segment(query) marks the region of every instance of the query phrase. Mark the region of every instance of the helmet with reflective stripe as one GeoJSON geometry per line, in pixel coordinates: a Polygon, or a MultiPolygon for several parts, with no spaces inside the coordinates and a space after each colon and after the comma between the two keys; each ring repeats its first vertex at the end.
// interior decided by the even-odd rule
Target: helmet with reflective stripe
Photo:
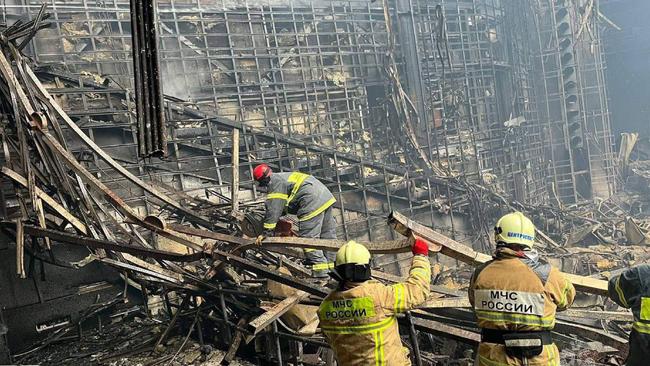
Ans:
{"type": "Polygon", "coordinates": [[[253,176],[254,180],[258,181],[258,182],[270,177],[272,173],[272,171],[270,167],[266,164],[261,164],[257,166],[256,166],[253,171],[253,176]]]}
{"type": "Polygon", "coordinates": [[[502,216],[495,225],[495,239],[496,243],[515,244],[530,248],[534,247],[535,237],[535,227],[530,219],[520,212],[515,212],[502,216]]]}
{"type": "Polygon", "coordinates": [[[340,248],[337,253],[335,263],[335,273],[338,280],[357,282],[362,282],[370,279],[370,262],[371,256],[369,251],[365,246],[354,241],[349,241],[340,248]]]}

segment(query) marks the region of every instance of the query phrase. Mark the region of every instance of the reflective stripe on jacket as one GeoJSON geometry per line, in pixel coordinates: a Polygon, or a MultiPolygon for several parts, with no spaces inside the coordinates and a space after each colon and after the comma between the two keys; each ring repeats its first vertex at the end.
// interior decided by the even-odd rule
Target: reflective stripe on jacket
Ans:
{"type": "Polygon", "coordinates": [[[619,275],[612,277],[609,281],[608,287],[609,297],[619,305],[625,308],[631,309],[634,317],[633,330],[630,335],[629,344],[629,354],[626,365],[630,366],[647,365],[647,361],[650,357],[650,265],[646,264],[631,268],[619,275]]]}
{"type": "Polygon", "coordinates": [[[264,230],[273,230],[286,207],[289,213],[297,215],[300,221],[306,221],[320,214],[336,202],[335,198],[326,186],[314,177],[300,172],[294,172],[290,173],[272,173],[268,187],[268,192],[265,203],[266,211],[264,222],[264,230]]]}
{"type": "Polygon", "coordinates": [[[375,281],[368,281],[358,284],[350,284],[342,290],[335,290],[325,298],[318,311],[320,326],[335,353],[339,366],[379,365],[411,365],[407,350],[401,343],[396,315],[414,308],[425,301],[429,294],[431,271],[428,257],[414,256],[408,279],[405,282],[387,286],[375,281]]]}
{"type": "MultiPolygon", "coordinates": [[[[571,306],[575,297],[575,290],[571,282],[565,278],[559,270],[547,264],[542,264],[533,270],[512,252],[509,255],[506,250],[506,254],[485,264],[477,269],[471,279],[468,296],[476,315],[479,328],[519,331],[531,331],[550,330],[554,328],[556,311],[562,311],[571,306]]],[[[491,343],[481,343],[478,351],[477,364],[489,366],[506,365],[523,365],[521,360],[507,356],[503,345],[491,343]]],[[[528,365],[559,365],[559,353],[555,345],[545,345],[542,354],[528,360],[528,365]]]]}

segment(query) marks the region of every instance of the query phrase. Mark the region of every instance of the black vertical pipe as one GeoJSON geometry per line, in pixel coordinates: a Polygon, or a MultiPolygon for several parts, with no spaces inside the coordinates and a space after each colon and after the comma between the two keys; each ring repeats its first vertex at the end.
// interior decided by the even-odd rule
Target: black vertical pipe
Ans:
{"type": "Polygon", "coordinates": [[[164,105],[158,50],[157,1],[153,0],[140,1],[136,0],[130,0],[134,74],[134,94],[136,102],[136,108],[138,129],[138,150],[141,158],[156,156],[163,157],[167,155],[167,144],[164,114],[164,105]]]}
{"type": "Polygon", "coordinates": [[[415,358],[416,362],[416,366],[421,366],[423,365],[421,356],[419,346],[417,339],[417,334],[414,325],[411,312],[406,312],[406,317],[409,327],[409,334],[412,345],[415,358]]]}

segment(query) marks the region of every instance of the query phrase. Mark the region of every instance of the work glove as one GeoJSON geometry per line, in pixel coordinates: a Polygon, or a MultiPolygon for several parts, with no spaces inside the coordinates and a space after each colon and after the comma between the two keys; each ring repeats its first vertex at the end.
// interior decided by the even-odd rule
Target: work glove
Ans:
{"type": "Polygon", "coordinates": [[[415,255],[419,255],[428,256],[429,249],[428,246],[427,242],[419,238],[416,238],[412,246],[412,253],[415,255]]]}
{"type": "Polygon", "coordinates": [[[262,241],[266,238],[265,237],[264,235],[260,235],[256,238],[255,243],[255,245],[260,246],[262,245],[262,241]]]}

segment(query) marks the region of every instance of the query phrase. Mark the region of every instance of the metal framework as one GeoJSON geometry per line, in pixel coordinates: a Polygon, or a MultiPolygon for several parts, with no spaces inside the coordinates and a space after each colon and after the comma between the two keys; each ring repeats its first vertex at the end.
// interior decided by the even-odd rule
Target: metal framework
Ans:
{"type": "Polygon", "coordinates": [[[576,8],[574,3],[562,0],[548,0],[536,3],[533,7],[539,48],[538,66],[542,72],[539,84],[540,94],[544,96],[541,111],[545,140],[551,142],[547,146],[545,159],[549,160],[554,191],[561,202],[573,203],[588,200],[594,197],[608,198],[616,189],[616,177],[613,165],[613,146],[604,73],[605,68],[599,29],[583,10],[576,8]]]}
{"type": "MultiPolygon", "coordinates": [[[[587,189],[602,197],[614,191],[611,142],[602,58],[597,27],[591,36],[595,41],[577,40],[575,50],[580,116],[589,165],[583,169],[570,156],[564,85],[560,77],[562,56],[557,35],[556,1],[482,0],[419,0],[390,2],[386,12],[381,3],[362,0],[336,1],[276,1],[176,0],[158,1],[162,82],[168,101],[165,112],[169,154],[168,159],[139,159],[133,99],[129,2],[125,0],[51,2],[53,28],[42,30],[29,47],[39,65],[48,67],[50,72],[41,74],[69,113],[91,138],[132,172],[195,199],[227,206],[232,193],[232,128],[240,130],[239,199],[253,204],[261,199],[250,179],[252,166],[262,160],[281,170],[299,169],[315,175],[330,187],[337,197],[339,237],[378,240],[393,235],[384,227],[386,213],[397,209],[456,238],[476,242],[482,229],[460,217],[482,213],[460,180],[480,185],[525,204],[576,202],[592,197],[579,189],[581,177],[588,177],[587,189]],[[389,90],[394,86],[386,75],[391,50],[395,52],[402,81],[413,101],[418,115],[416,130],[420,149],[434,165],[454,178],[423,174],[403,143],[401,121],[392,120],[389,90]],[[421,75],[421,85],[413,85],[413,75],[421,75]],[[418,55],[415,63],[408,55],[418,55]]],[[[3,0],[2,22],[21,16],[37,17],[40,1],[3,0]]],[[[148,212],[155,210],[144,192],[115,175],[110,186],[148,212]]],[[[107,174],[100,160],[80,148],[78,153],[96,174],[107,174]]],[[[571,19],[572,29],[580,26],[576,17],[571,19]]]]}

